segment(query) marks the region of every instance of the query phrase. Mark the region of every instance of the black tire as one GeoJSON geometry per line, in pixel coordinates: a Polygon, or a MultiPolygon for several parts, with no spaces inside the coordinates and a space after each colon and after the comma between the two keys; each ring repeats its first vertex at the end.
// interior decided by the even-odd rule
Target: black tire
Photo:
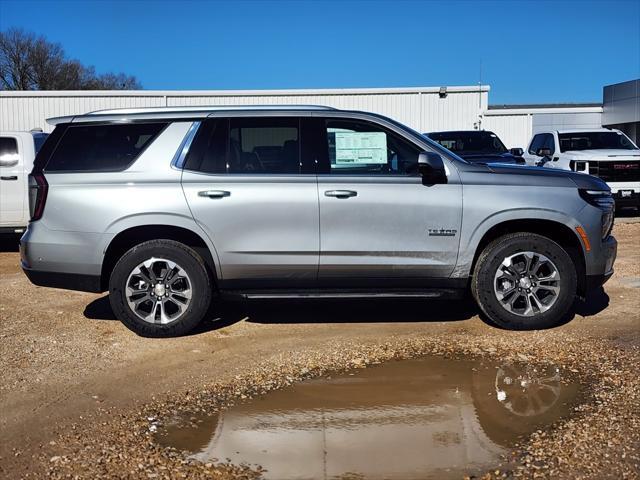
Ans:
{"type": "Polygon", "coordinates": [[[172,240],[160,239],[145,242],[135,246],[125,253],[116,264],[111,274],[109,283],[110,303],[115,314],[127,328],[144,337],[169,337],[185,335],[196,327],[204,318],[210,306],[213,288],[212,280],[206,269],[204,261],[194,250],[183,244],[172,240]],[[189,277],[191,285],[191,300],[186,309],[176,319],[165,324],[151,323],[140,318],[131,308],[128,304],[125,293],[126,283],[132,271],[139,265],[152,257],[161,258],[174,262],[180,266],[189,277]]]}
{"type": "Polygon", "coordinates": [[[570,315],[575,299],[577,288],[577,276],[575,266],[570,256],[562,247],[552,240],[541,235],[524,232],[505,235],[491,242],[481,253],[477,261],[471,282],[471,292],[482,312],[489,321],[502,328],[513,330],[527,330],[551,328],[566,322],[570,315]],[[519,252],[527,251],[544,255],[554,263],[560,276],[559,286],[560,290],[555,301],[547,311],[538,311],[532,316],[524,316],[513,313],[504,308],[498,299],[494,290],[494,281],[496,273],[504,259],[519,252]]]}

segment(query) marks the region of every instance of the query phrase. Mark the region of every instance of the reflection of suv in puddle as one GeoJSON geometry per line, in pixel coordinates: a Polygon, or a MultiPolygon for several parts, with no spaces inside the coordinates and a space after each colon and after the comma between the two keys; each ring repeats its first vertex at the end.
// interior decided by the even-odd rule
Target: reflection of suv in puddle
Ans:
{"type": "Polygon", "coordinates": [[[368,478],[416,478],[452,476],[458,478],[472,470],[488,467],[519,438],[568,414],[578,392],[578,385],[560,383],[560,372],[556,367],[484,364],[474,361],[459,361],[433,357],[427,359],[393,362],[329,379],[310,380],[233,407],[207,420],[197,428],[169,426],[157,438],[162,443],[190,451],[201,461],[230,458],[233,463],[259,464],[268,470],[266,478],[299,478],[303,472],[307,478],[331,478],[349,472],[368,478]]]}
{"type": "Polygon", "coordinates": [[[324,107],[178,108],[113,110],[51,120],[57,126],[37,156],[30,180],[31,222],[21,241],[21,263],[30,280],[39,285],[97,292],[108,290],[113,311],[129,328],[145,336],[181,335],[193,329],[207,314],[214,294],[231,294],[249,298],[335,297],[458,298],[469,289],[484,313],[499,326],[516,329],[547,328],[566,320],[575,298],[602,284],[612,274],[617,242],[612,236],[613,204],[607,184],[591,176],[557,170],[468,163],[422,135],[379,115],[325,108],[324,107]]]}

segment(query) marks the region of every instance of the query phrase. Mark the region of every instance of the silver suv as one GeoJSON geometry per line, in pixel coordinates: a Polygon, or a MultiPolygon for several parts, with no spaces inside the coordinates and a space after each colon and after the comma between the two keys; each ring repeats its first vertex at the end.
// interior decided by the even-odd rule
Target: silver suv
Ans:
{"type": "Polygon", "coordinates": [[[183,335],[208,315],[213,299],[227,293],[249,298],[317,297],[460,297],[469,289],[487,319],[504,328],[523,329],[551,327],[569,318],[574,299],[606,281],[612,273],[617,245],[611,234],[614,201],[605,182],[584,174],[530,167],[468,163],[422,135],[390,119],[375,114],[306,106],[155,108],[104,111],[49,120],[57,126],[38,155],[30,180],[31,222],[21,241],[22,268],[36,285],[96,292],[109,291],[113,312],[131,329],[144,336],[183,335]]]}

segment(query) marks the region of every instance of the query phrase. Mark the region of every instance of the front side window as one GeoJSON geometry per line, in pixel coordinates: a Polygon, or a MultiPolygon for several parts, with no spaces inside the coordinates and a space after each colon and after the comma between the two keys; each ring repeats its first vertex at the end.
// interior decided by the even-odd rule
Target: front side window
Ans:
{"type": "Polygon", "coordinates": [[[166,123],[129,123],[127,124],[88,125],[70,126],[66,129],[45,168],[46,171],[61,172],[116,171],[125,169],[134,162],[137,158],[166,125],[166,123]]]}
{"type": "Polygon", "coordinates": [[[533,155],[537,155],[537,151],[542,147],[544,141],[544,137],[542,134],[538,134],[533,137],[533,138],[528,150],[528,153],[533,155]]]}
{"type": "Polygon", "coordinates": [[[605,132],[600,131],[596,132],[587,132],[565,133],[559,134],[560,152],[582,150],[607,149],[613,149],[632,150],[638,148],[625,135],[619,132],[609,131],[605,132]]]}
{"type": "Polygon", "coordinates": [[[555,152],[555,145],[554,138],[553,134],[545,134],[544,136],[544,140],[541,148],[545,148],[550,150],[552,154],[555,152]]]}
{"type": "Polygon", "coordinates": [[[371,123],[347,120],[326,120],[326,134],[330,174],[367,174],[407,175],[417,173],[417,165],[420,149],[403,138],[371,123]]]}

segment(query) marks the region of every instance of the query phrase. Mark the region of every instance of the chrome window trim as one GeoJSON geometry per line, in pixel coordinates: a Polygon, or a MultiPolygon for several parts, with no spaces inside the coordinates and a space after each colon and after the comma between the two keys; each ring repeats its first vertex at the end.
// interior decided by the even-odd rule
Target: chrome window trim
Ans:
{"type": "Polygon", "coordinates": [[[179,170],[183,169],[185,158],[189,151],[190,147],[197,132],[202,122],[200,121],[194,121],[189,128],[189,129],[174,156],[171,163],[171,167],[179,170]]]}

